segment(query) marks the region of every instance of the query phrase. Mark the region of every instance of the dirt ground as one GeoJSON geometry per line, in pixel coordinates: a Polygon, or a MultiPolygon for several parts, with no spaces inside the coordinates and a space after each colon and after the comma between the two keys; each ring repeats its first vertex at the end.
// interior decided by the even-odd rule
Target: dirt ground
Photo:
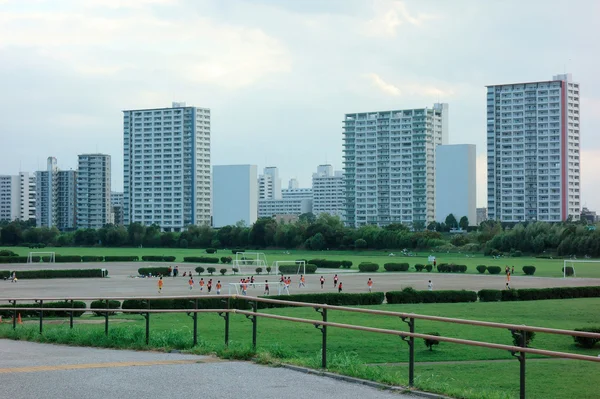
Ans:
{"type": "MultiPolygon", "coordinates": [[[[164,266],[163,264],[135,262],[131,263],[70,264],[0,265],[0,270],[28,270],[46,268],[59,269],[108,268],[109,278],[50,279],[20,280],[15,284],[8,281],[0,281],[0,300],[10,298],[52,298],[75,297],[97,298],[109,296],[159,296],[157,288],[157,278],[134,278],[138,268],[146,266],[164,266]]],[[[306,276],[306,287],[298,288],[299,276],[292,276],[292,283],[290,293],[337,292],[333,285],[333,276],[337,273],[343,285],[343,292],[367,292],[367,281],[370,276],[374,282],[373,291],[389,291],[412,287],[418,290],[427,290],[428,280],[432,281],[434,290],[461,289],[477,291],[481,289],[504,289],[506,281],[505,275],[444,274],[435,272],[427,273],[404,272],[390,273],[359,273],[336,269],[328,270],[324,269],[313,275],[306,276]],[[325,279],[325,285],[322,291],[319,285],[319,278],[322,274],[325,279]]],[[[206,288],[200,293],[198,281],[202,278],[206,281],[211,278],[215,284],[219,279],[223,285],[222,294],[229,294],[229,283],[238,283],[242,276],[249,277],[251,274],[241,275],[211,276],[204,273],[201,277],[194,273],[194,287],[190,291],[187,277],[165,277],[162,295],[208,295],[206,288]]],[[[511,276],[510,288],[533,288],[571,286],[585,286],[600,285],[600,279],[586,278],[552,278],[518,275],[511,276]]],[[[257,282],[270,281],[271,294],[277,294],[277,282],[279,278],[273,275],[254,275],[257,282]]],[[[180,274],[192,271],[196,265],[180,265],[180,274]]],[[[262,295],[262,287],[249,288],[248,295],[262,295]]]]}

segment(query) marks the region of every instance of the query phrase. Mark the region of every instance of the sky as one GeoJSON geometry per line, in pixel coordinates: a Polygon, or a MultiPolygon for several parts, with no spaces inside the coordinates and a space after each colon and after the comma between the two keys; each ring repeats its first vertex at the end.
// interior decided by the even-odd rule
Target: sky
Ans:
{"type": "Polygon", "coordinates": [[[317,165],[327,163],[342,169],[342,121],[345,113],[430,107],[437,102],[449,102],[450,144],[477,144],[477,205],[486,207],[486,85],[551,79],[553,75],[569,72],[581,86],[582,205],[600,211],[600,76],[599,26],[600,4],[597,0],[546,1],[412,0],[19,0],[0,0],[0,134],[1,140],[0,175],[43,169],[48,156],[56,156],[61,169],[76,169],[78,153],[102,152],[112,155],[112,189],[121,191],[123,183],[122,109],[169,107],[174,100],[211,109],[211,164],[256,164],[260,168],[278,165],[284,188],[290,178],[298,178],[301,187],[309,187],[317,165]]]}

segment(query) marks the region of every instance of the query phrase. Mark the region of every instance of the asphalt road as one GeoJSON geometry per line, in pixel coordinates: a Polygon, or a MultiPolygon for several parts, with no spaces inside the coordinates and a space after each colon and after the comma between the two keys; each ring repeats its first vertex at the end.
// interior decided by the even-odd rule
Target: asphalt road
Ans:
{"type": "Polygon", "coordinates": [[[59,346],[18,341],[0,340],[0,398],[21,399],[37,398],[52,399],[95,399],[118,398],[136,399],[147,398],[239,398],[250,399],[291,398],[306,399],[311,398],[346,399],[350,398],[389,399],[406,399],[415,397],[393,393],[324,377],[314,376],[282,368],[267,367],[245,362],[229,362],[205,356],[112,350],[59,346]]]}
{"type": "MultiPolygon", "coordinates": [[[[49,268],[56,269],[79,268],[108,268],[109,278],[49,279],[26,280],[22,279],[15,283],[0,280],[0,303],[2,298],[59,297],[149,296],[158,296],[156,278],[132,278],[140,267],[159,265],[155,263],[130,262],[130,263],[43,264],[27,265],[0,265],[0,270],[20,270],[49,268]]],[[[367,292],[367,278],[372,277],[374,281],[373,290],[386,292],[411,287],[418,290],[426,290],[429,278],[433,281],[434,290],[451,289],[463,289],[477,291],[481,289],[504,289],[506,280],[504,274],[496,275],[424,273],[345,273],[338,269],[319,270],[317,274],[306,276],[306,288],[297,288],[298,276],[292,276],[291,293],[338,292],[333,287],[333,274],[338,273],[345,292],[367,292]],[[324,275],[326,282],[322,292],[318,282],[320,275],[324,275]]],[[[202,276],[194,275],[194,289],[190,291],[187,277],[165,278],[162,295],[170,295],[207,294],[206,289],[200,293],[198,282],[201,276],[206,282],[211,277],[214,282],[221,280],[223,287],[222,294],[229,294],[229,283],[238,283],[242,275],[209,276],[205,272],[202,276]]],[[[585,286],[600,285],[600,279],[586,278],[549,278],[530,276],[516,275],[511,277],[511,288],[533,288],[571,286],[585,286]]],[[[273,275],[254,276],[259,283],[268,280],[271,284],[271,294],[277,294],[277,288],[273,283],[279,279],[273,275]]],[[[262,295],[262,288],[249,289],[248,295],[262,295]]],[[[180,273],[194,269],[194,264],[180,267],[180,273]]]]}

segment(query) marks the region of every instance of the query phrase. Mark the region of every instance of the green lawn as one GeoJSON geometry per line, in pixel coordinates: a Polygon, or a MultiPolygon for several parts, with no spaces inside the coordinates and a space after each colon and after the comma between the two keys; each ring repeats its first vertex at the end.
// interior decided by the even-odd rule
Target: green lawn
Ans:
{"type": "MultiPolygon", "coordinates": [[[[600,306],[600,298],[585,299],[453,304],[383,305],[370,308],[547,327],[569,329],[600,324],[597,310],[600,306]]],[[[330,328],[328,332],[328,352],[330,368],[334,371],[395,384],[407,384],[407,367],[384,364],[408,361],[408,345],[397,337],[330,328]],[[382,364],[374,367],[366,364],[382,364]]],[[[420,388],[467,398],[512,398],[518,396],[518,361],[494,362],[456,364],[420,365],[416,367],[417,384],[420,388]]],[[[0,324],[0,337],[6,337],[93,346],[144,348],[144,320],[141,316],[119,315],[112,319],[134,319],[134,323],[111,323],[109,338],[104,337],[103,324],[93,325],[78,324],[73,332],[63,325],[47,325],[43,336],[38,335],[38,325],[36,320],[21,326],[14,332],[9,324],[0,324]]],[[[528,363],[528,398],[586,398],[599,397],[600,376],[598,364],[577,361],[543,360],[536,359],[528,363]]],[[[258,343],[259,359],[276,359],[318,368],[321,339],[320,332],[310,325],[258,318],[258,343]]],[[[231,348],[229,352],[223,348],[224,321],[216,315],[203,313],[199,317],[199,347],[192,350],[199,353],[214,352],[224,356],[232,356],[231,352],[253,355],[249,348],[251,341],[251,322],[241,315],[232,315],[230,332],[231,348]]],[[[151,315],[151,347],[157,349],[192,349],[192,320],[186,315],[151,315]]],[[[504,359],[513,359],[509,353],[497,350],[443,343],[429,351],[421,340],[416,340],[416,362],[435,362],[504,359]]],[[[437,332],[445,336],[507,344],[511,344],[511,335],[507,330],[449,324],[416,320],[416,332],[437,332]]],[[[406,330],[406,325],[397,318],[330,311],[328,321],[392,329],[406,330]]],[[[577,347],[571,337],[546,334],[537,334],[531,347],[591,355],[600,354],[600,346],[590,350],[577,347]]],[[[265,312],[303,318],[320,319],[314,309],[305,308],[271,309],[265,312]]],[[[102,318],[83,317],[88,320],[102,318]]]]}
{"type": "MultiPolygon", "coordinates": [[[[374,262],[380,264],[380,272],[383,271],[383,264],[389,262],[407,262],[412,266],[419,263],[426,264],[427,258],[431,253],[423,252],[411,257],[403,257],[399,252],[395,252],[396,256],[390,257],[388,251],[316,251],[294,250],[285,251],[281,250],[258,250],[266,254],[268,262],[304,259],[324,258],[334,260],[349,260],[353,262],[354,270],[360,262],[374,262]]],[[[532,257],[525,257],[494,259],[478,254],[471,255],[451,254],[434,254],[437,258],[437,263],[448,263],[463,264],[468,266],[467,273],[477,273],[475,267],[480,264],[515,267],[515,275],[522,275],[522,266],[531,265],[536,267],[536,276],[549,277],[562,277],[563,260],[540,259],[532,257]]],[[[143,248],[61,247],[56,248],[48,247],[38,251],[45,251],[54,252],[61,255],[97,255],[101,256],[114,255],[155,255],[176,256],[178,262],[182,262],[185,256],[233,256],[230,250],[220,250],[216,255],[207,255],[204,250],[195,249],[143,248]]],[[[593,277],[600,278],[600,264],[592,263],[580,263],[575,265],[577,277],[593,277]]],[[[36,251],[23,247],[11,247],[10,249],[25,257],[31,251],[36,251]]]]}

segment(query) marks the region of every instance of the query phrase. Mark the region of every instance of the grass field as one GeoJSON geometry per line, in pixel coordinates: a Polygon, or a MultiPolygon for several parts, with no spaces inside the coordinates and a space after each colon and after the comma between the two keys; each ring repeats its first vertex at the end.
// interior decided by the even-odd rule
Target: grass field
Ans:
{"type": "MultiPolygon", "coordinates": [[[[410,257],[403,256],[396,252],[394,257],[389,256],[389,251],[343,251],[257,250],[266,254],[268,262],[302,259],[324,258],[334,260],[349,260],[353,262],[354,270],[360,262],[374,262],[380,264],[380,272],[383,271],[383,264],[389,262],[407,262],[412,266],[417,263],[426,264],[428,256],[432,254],[437,257],[437,263],[448,263],[463,264],[468,266],[467,273],[476,274],[476,266],[482,264],[487,266],[491,265],[515,267],[515,275],[522,275],[522,266],[531,265],[536,267],[536,276],[545,277],[562,277],[563,260],[540,259],[532,257],[523,257],[495,259],[478,254],[469,254],[469,258],[463,254],[445,254],[422,252],[410,257]]],[[[98,255],[102,256],[119,255],[154,255],[177,256],[176,262],[182,262],[185,256],[207,256],[204,250],[195,249],[143,248],[63,247],[56,248],[48,247],[38,251],[48,251],[63,255],[98,255]]],[[[575,265],[577,277],[600,278],[600,263],[579,263],[575,265]]],[[[22,256],[27,256],[30,251],[37,251],[22,247],[11,247],[10,249],[22,256]]],[[[221,250],[213,256],[233,256],[230,250],[221,250]]]]}
{"type": "MultiPolygon", "coordinates": [[[[416,340],[416,362],[443,362],[436,364],[419,364],[416,368],[417,384],[421,389],[467,398],[512,398],[518,396],[518,362],[508,353],[496,350],[442,343],[432,351],[427,350],[422,340],[416,340]],[[487,360],[478,364],[467,361],[487,360]]],[[[575,299],[526,302],[447,304],[394,305],[373,306],[369,309],[380,309],[567,329],[597,325],[600,299],[575,299]]],[[[407,382],[407,365],[394,365],[408,360],[408,347],[400,338],[331,328],[328,332],[329,367],[332,371],[404,386],[407,382]]],[[[192,320],[187,315],[151,315],[151,347],[158,349],[186,349],[201,353],[214,352],[224,357],[249,357],[255,355],[250,349],[251,337],[251,323],[242,316],[231,316],[230,349],[226,350],[223,345],[224,322],[220,317],[211,314],[199,316],[199,347],[192,348],[192,320]]],[[[91,346],[125,347],[137,349],[144,348],[144,319],[140,316],[121,316],[115,318],[135,321],[111,324],[109,338],[104,337],[102,324],[94,325],[79,324],[72,332],[67,326],[47,324],[44,335],[39,335],[37,320],[33,320],[13,332],[9,324],[0,324],[0,337],[7,337],[91,346]]],[[[528,362],[528,398],[591,398],[600,396],[600,365],[583,362],[539,359],[528,362]]],[[[318,367],[321,340],[320,334],[313,326],[258,318],[258,359],[265,362],[280,361],[318,367]]],[[[422,321],[416,320],[416,332],[437,332],[445,336],[509,344],[512,340],[509,332],[504,330],[422,321]]],[[[406,330],[406,325],[397,318],[337,312],[329,312],[329,321],[392,329],[406,330]]],[[[531,347],[586,354],[594,356],[600,354],[600,347],[590,350],[577,347],[571,337],[538,333],[531,347]]],[[[288,309],[271,310],[267,312],[296,317],[318,319],[318,315],[312,308],[288,309]]],[[[85,317],[81,320],[103,320],[95,317],[85,317]]]]}

